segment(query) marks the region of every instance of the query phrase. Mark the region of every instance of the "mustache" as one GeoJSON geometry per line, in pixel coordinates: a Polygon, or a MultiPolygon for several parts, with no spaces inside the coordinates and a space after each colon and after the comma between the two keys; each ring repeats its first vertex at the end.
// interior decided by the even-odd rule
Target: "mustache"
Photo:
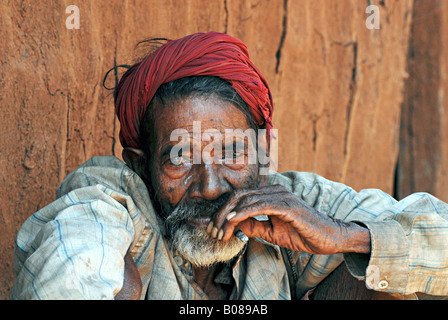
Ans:
{"type": "Polygon", "coordinates": [[[185,199],[180,202],[167,216],[166,214],[165,224],[167,228],[172,230],[176,226],[185,223],[186,219],[205,217],[211,217],[221,209],[227,202],[230,197],[230,192],[222,195],[215,200],[206,200],[202,199],[193,201],[189,199],[185,199]]]}

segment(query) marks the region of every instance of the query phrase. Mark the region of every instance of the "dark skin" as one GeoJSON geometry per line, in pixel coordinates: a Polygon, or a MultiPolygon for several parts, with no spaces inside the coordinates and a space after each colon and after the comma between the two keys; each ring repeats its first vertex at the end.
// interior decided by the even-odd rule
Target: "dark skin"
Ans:
{"type": "Polygon", "coordinates": [[[131,255],[127,253],[124,258],[125,267],[124,272],[124,281],[122,289],[115,297],[115,300],[136,300],[140,299],[141,294],[142,290],[142,284],[141,279],[136,266],[131,255]]]}
{"type": "MultiPolygon", "coordinates": [[[[245,116],[233,104],[215,99],[194,98],[175,102],[167,108],[162,108],[155,112],[154,119],[155,144],[150,159],[151,169],[142,167],[143,159],[146,155],[140,150],[126,148],[123,153],[124,159],[133,170],[150,181],[160,202],[173,207],[183,198],[215,200],[225,193],[231,194],[227,203],[214,217],[198,222],[197,226],[207,229],[211,236],[222,241],[228,241],[233,235],[236,229],[240,229],[249,237],[259,237],[269,242],[289,249],[317,254],[327,254],[351,252],[362,253],[370,253],[370,235],[369,230],[355,223],[347,223],[333,219],[319,212],[280,185],[267,186],[266,176],[258,174],[259,170],[258,164],[250,164],[246,161],[242,164],[227,164],[216,160],[204,159],[199,163],[193,163],[191,153],[183,155],[173,163],[165,150],[181,140],[169,141],[172,130],[182,128],[192,134],[193,121],[200,121],[202,134],[211,128],[223,133],[225,129],[239,129],[245,130],[249,128],[245,116]],[[252,218],[258,215],[266,215],[270,220],[261,222],[252,218]],[[257,188],[249,187],[255,181],[259,182],[257,188]]],[[[220,266],[209,268],[194,268],[194,280],[211,299],[224,299],[228,292],[212,282],[220,266]]],[[[195,140],[194,147],[203,150],[211,141],[195,140]]],[[[233,157],[247,156],[244,152],[233,157]]],[[[252,146],[248,142],[246,153],[252,146]]],[[[126,282],[122,290],[127,290],[126,282]]]]}

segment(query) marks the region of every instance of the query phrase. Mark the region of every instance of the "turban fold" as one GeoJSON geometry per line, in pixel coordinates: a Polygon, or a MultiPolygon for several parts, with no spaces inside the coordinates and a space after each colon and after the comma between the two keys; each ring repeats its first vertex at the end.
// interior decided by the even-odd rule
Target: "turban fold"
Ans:
{"type": "Polygon", "coordinates": [[[130,67],[122,77],[115,91],[115,110],[121,126],[119,137],[123,147],[140,148],[139,130],[147,108],[159,87],[163,84],[188,76],[216,76],[228,81],[249,107],[255,122],[269,130],[272,126],[273,100],[267,82],[256,67],[250,60],[247,48],[243,42],[226,34],[214,32],[197,33],[175,40],[170,40],[140,62],[130,67]]]}

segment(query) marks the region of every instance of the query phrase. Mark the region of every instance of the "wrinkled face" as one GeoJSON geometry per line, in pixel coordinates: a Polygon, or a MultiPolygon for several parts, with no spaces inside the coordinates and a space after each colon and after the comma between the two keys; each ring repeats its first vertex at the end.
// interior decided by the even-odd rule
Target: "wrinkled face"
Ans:
{"type": "Polygon", "coordinates": [[[174,247],[195,266],[208,266],[217,262],[228,261],[240,252],[244,245],[236,236],[225,243],[209,237],[206,230],[211,218],[226,202],[232,190],[243,188],[252,188],[258,186],[258,164],[250,161],[249,154],[253,154],[256,144],[255,137],[248,134],[240,134],[250,128],[242,112],[232,104],[213,98],[196,97],[174,102],[157,109],[153,117],[154,131],[154,143],[148,163],[150,179],[155,198],[160,204],[167,229],[167,236],[174,247]]]}

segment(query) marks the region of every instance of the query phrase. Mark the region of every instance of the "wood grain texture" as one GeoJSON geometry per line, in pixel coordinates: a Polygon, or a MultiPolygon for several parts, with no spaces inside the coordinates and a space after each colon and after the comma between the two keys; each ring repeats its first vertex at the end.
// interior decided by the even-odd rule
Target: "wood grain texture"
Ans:
{"type": "Polygon", "coordinates": [[[448,67],[448,3],[444,1],[430,0],[428,1],[415,1],[408,57],[408,67],[410,76],[406,82],[405,96],[401,114],[400,151],[397,169],[396,192],[397,198],[402,198],[414,192],[428,192],[448,202],[448,182],[447,178],[448,164],[448,147],[447,143],[448,135],[448,101],[447,97],[448,87],[447,77],[448,67]]]}

